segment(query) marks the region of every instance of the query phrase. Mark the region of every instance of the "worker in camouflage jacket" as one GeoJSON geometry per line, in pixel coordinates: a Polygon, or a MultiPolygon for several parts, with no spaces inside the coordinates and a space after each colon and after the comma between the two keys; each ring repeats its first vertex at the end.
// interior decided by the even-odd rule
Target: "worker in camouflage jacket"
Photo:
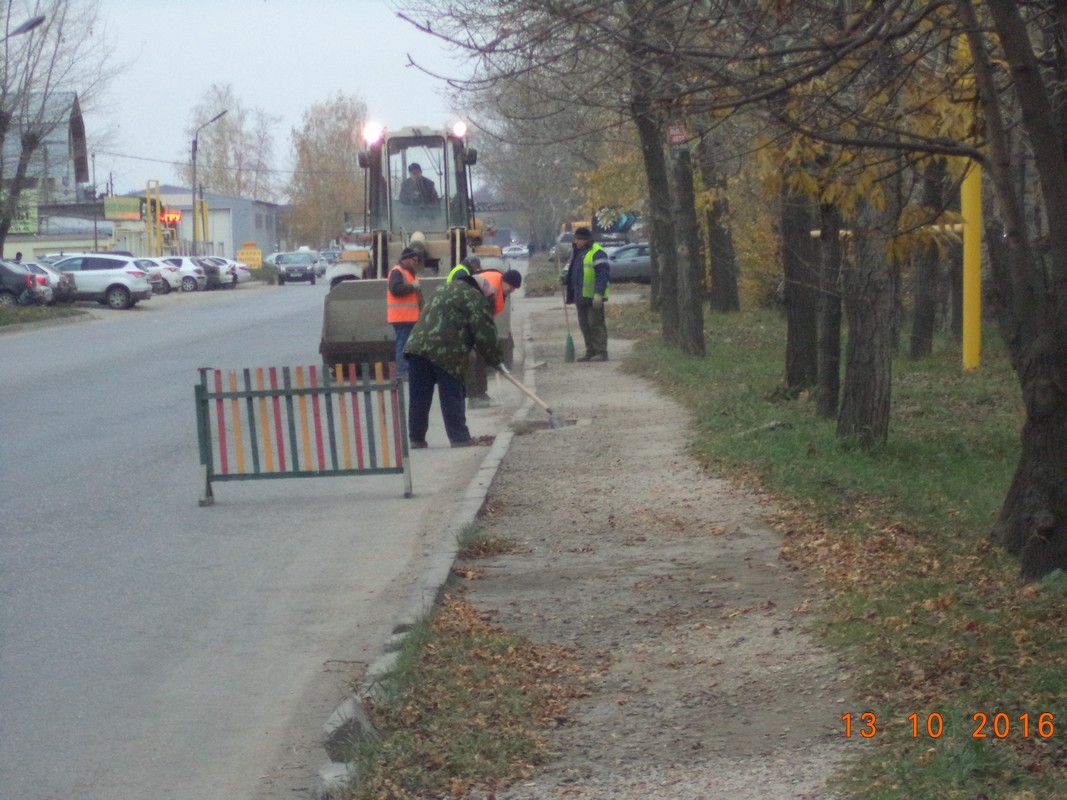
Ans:
{"type": "Polygon", "coordinates": [[[428,304],[424,307],[404,349],[409,368],[409,437],[412,448],[425,448],[434,387],[438,388],[439,400],[446,432],[452,447],[464,447],[488,442],[485,438],[473,439],[466,424],[464,379],[471,350],[477,351],[491,368],[502,363],[503,356],[492,312],[475,280],[468,274],[463,274],[437,289],[428,304]]]}

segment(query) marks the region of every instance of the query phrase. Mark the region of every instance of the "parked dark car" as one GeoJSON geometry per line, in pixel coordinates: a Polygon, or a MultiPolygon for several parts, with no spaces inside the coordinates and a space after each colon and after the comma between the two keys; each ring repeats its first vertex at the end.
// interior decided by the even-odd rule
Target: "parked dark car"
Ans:
{"type": "Polygon", "coordinates": [[[37,278],[25,265],[11,261],[0,260],[0,306],[44,304],[51,301],[52,293],[46,282],[40,283],[37,278]]]}

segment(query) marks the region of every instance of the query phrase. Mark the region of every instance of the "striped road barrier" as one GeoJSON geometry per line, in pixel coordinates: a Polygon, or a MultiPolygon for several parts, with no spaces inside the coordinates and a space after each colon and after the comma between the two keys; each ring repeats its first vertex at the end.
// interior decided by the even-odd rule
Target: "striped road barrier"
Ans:
{"type": "Polygon", "coordinates": [[[395,365],[379,363],[335,365],[331,371],[316,366],[274,367],[237,370],[199,368],[200,382],[195,388],[202,485],[201,507],[214,503],[212,483],[225,481],[348,475],[403,474],[405,498],[412,497],[412,487],[403,385],[395,376],[395,365]]]}

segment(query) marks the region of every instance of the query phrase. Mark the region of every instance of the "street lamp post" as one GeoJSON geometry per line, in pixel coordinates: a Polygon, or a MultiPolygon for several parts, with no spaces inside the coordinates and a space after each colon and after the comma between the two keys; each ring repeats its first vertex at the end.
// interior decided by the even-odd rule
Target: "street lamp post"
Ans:
{"type": "Polygon", "coordinates": [[[191,256],[198,256],[198,223],[197,182],[196,178],[198,141],[199,131],[222,118],[229,110],[223,110],[210,120],[201,125],[195,130],[191,153],[192,159],[192,213],[193,235],[191,256]]]}

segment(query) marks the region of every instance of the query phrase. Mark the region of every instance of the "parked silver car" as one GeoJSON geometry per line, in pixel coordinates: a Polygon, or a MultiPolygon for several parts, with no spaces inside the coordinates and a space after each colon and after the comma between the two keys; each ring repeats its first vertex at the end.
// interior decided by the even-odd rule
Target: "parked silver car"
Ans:
{"type": "Polygon", "coordinates": [[[646,283],[650,283],[652,274],[651,247],[647,242],[627,244],[612,251],[609,256],[610,278],[612,282],[631,281],[646,283]]]}
{"type": "Polygon", "coordinates": [[[44,276],[53,293],[53,302],[71,303],[76,299],[76,284],[73,274],[60,272],[48,264],[29,261],[20,262],[37,276],[44,276]]]}
{"type": "Polygon", "coordinates": [[[93,253],[66,257],[54,263],[54,268],[62,272],[75,274],[77,300],[94,300],[119,310],[133,307],[138,301],[151,299],[152,288],[147,272],[138,266],[134,258],[120,255],[93,253]]]}

